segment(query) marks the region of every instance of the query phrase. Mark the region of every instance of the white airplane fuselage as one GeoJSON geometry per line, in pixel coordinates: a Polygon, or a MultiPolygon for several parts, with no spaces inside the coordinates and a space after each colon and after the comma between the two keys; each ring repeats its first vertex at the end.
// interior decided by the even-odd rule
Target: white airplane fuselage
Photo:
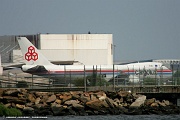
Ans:
{"type": "Polygon", "coordinates": [[[172,75],[172,71],[163,66],[162,67],[160,63],[149,62],[147,63],[136,63],[124,65],[114,65],[114,68],[113,65],[46,65],[42,66],[30,65],[23,65],[22,68],[23,71],[35,75],[50,77],[64,77],[64,75],[68,76],[71,75],[71,77],[75,77],[77,78],[91,75],[94,73],[101,75],[108,81],[108,80],[112,79],[113,75],[115,77],[122,74],[132,75],[134,76],[141,77],[141,78],[145,76],[148,77],[154,77],[156,76],[157,78],[163,75],[163,77],[169,77],[172,75]]]}

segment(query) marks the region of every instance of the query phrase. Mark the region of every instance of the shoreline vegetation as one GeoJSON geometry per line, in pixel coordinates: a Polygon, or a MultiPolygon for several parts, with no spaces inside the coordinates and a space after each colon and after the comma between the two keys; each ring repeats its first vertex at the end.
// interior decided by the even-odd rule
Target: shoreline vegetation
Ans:
{"type": "Polygon", "coordinates": [[[1,104],[0,105],[0,116],[22,116],[22,112],[18,109],[14,108],[8,108],[5,106],[1,104]]]}
{"type": "Polygon", "coordinates": [[[101,91],[92,91],[86,92],[80,91],[58,92],[57,93],[53,92],[38,92],[32,91],[30,92],[25,89],[0,89],[0,116],[56,116],[77,115],[81,116],[92,115],[118,115],[122,114],[131,115],[144,115],[155,114],[159,115],[176,114],[180,114],[180,107],[179,107],[168,100],[164,100],[160,101],[155,98],[147,99],[146,95],[137,94],[126,91],[109,92],[101,91]]]}

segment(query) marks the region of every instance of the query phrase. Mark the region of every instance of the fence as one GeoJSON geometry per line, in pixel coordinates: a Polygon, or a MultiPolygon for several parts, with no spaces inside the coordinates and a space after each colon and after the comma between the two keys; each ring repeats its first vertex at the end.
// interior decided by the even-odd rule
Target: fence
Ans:
{"type": "Polygon", "coordinates": [[[12,74],[12,71],[8,71],[7,73],[2,76],[0,76],[0,87],[3,88],[18,88],[39,89],[45,89],[50,90],[54,89],[69,90],[82,90],[86,91],[91,90],[102,90],[109,91],[121,89],[123,88],[127,90],[131,88],[138,87],[151,87],[172,86],[180,86],[180,71],[178,66],[178,69],[173,69],[171,73],[167,73],[162,71],[163,70],[150,71],[144,70],[146,69],[134,71],[127,70],[125,74],[120,71],[112,70],[103,70],[103,68],[98,68],[95,66],[93,66],[93,70],[87,70],[85,66],[83,71],[78,71],[74,72],[73,70],[66,70],[58,76],[56,76],[57,74],[52,75],[50,74],[45,77],[41,77],[39,76],[26,74],[18,73],[17,74],[15,70],[12,74]]]}

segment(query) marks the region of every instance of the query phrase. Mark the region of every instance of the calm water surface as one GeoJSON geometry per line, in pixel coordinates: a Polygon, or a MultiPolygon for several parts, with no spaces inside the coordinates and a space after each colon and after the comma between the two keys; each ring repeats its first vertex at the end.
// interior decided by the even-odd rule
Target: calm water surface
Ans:
{"type": "Polygon", "coordinates": [[[39,117],[35,118],[37,117],[31,118],[33,117],[25,118],[9,118],[1,117],[0,119],[5,119],[10,120],[14,119],[23,120],[180,120],[180,115],[97,115],[95,116],[62,116],[54,117],[54,116],[52,117],[42,118],[41,117],[37,118],[39,117]]]}

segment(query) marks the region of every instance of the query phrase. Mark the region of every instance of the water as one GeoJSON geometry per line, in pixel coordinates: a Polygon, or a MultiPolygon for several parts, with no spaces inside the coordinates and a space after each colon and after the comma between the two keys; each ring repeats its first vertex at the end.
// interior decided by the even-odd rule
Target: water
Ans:
{"type": "MultiPolygon", "coordinates": [[[[180,120],[180,115],[98,115],[94,116],[54,116],[45,118],[37,117],[31,118],[33,117],[25,118],[14,118],[12,119],[25,120],[180,120]]],[[[11,119],[9,118],[1,117],[0,119],[11,119]]]]}

